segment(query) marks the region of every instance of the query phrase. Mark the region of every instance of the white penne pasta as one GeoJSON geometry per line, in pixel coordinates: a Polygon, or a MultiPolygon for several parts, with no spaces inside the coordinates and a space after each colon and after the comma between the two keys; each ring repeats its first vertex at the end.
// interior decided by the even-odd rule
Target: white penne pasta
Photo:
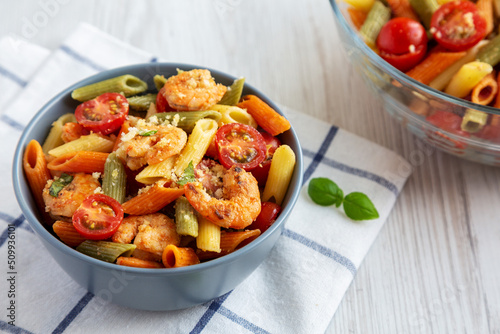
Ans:
{"type": "Polygon", "coordinates": [[[171,179],[172,169],[178,156],[179,155],[174,155],[159,163],[147,166],[136,176],[136,180],[141,183],[146,184],[152,184],[162,179],[171,179]]]}
{"type": "Polygon", "coordinates": [[[203,217],[199,216],[198,219],[198,236],[196,239],[197,247],[204,251],[221,252],[220,243],[221,235],[220,230],[220,226],[215,224],[203,217]]]}
{"type": "Polygon", "coordinates": [[[222,105],[215,105],[211,107],[210,106],[210,110],[214,110],[221,113],[221,118],[218,122],[219,127],[225,124],[232,123],[240,123],[248,125],[254,128],[258,128],[258,124],[252,116],[245,110],[236,106],[222,105]]]}
{"type": "Polygon", "coordinates": [[[294,152],[288,145],[282,145],[277,148],[273,156],[269,173],[263,193],[262,197],[262,201],[268,201],[274,197],[275,203],[281,205],[287,190],[295,167],[296,159],[294,152]]]}
{"type": "Polygon", "coordinates": [[[457,73],[462,66],[470,62],[474,61],[479,49],[483,46],[489,42],[483,40],[473,47],[468,50],[466,55],[462,58],[450,66],[442,72],[435,78],[429,83],[429,86],[437,90],[444,90],[454,75],[456,73],[457,73]]]}
{"type": "Polygon", "coordinates": [[[182,176],[184,171],[191,161],[194,167],[199,163],[205,154],[217,131],[218,127],[217,122],[212,119],[200,119],[196,124],[191,134],[188,139],[187,143],[183,149],[177,160],[174,168],[174,172],[178,177],[182,176]]]}
{"type": "Polygon", "coordinates": [[[55,157],[59,157],[65,154],[80,151],[108,152],[108,153],[112,151],[114,145],[114,141],[96,134],[89,134],[91,135],[81,136],[80,138],[57,147],[49,151],[48,154],[55,157]]]}
{"type": "Polygon", "coordinates": [[[353,7],[360,10],[368,11],[372,6],[374,2],[374,0],[343,0],[347,3],[353,7]]]}
{"type": "Polygon", "coordinates": [[[64,124],[71,122],[76,122],[76,118],[73,113],[68,113],[59,117],[56,121],[52,123],[52,126],[50,131],[42,146],[42,150],[46,155],[52,149],[64,144],[61,135],[63,130],[64,124]]]}
{"type": "Polygon", "coordinates": [[[481,62],[475,61],[463,65],[460,69],[452,78],[445,90],[445,93],[454,96],[462,98],[468,95],[475,86],[487,75],[493,71],[493,67],[489,64],[481,62]]]}

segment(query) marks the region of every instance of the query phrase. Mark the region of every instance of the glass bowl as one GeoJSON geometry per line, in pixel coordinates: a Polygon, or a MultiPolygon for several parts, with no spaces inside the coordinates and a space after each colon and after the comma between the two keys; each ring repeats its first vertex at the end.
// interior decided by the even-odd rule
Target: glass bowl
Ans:
{"type": "Polygon", "coordinates": [[[500,166],[500,145],[496,138],[489,140],[479,137],[480,132],[472,133],[463,131],[459,133],[447,131],[428,122],[425,117],[440,111],[450,112],[462,116],[469,110],[475,110],[486,113],[490,117],[494,115],[500,115],[500,109],[481,105],[462,99],[451,96],[421,83],[413,79],[395,68],[385,61],[367,46],[351,23],[347,11],[348,5],[342,1],[330,0],[330,4],[333,9],[337,30],[348,57],[357,72],[361,74],[367,84],[376,96],[380,98],[387,112],[397,120],[412,133],[425,142],[447,153],[469,160],[489,165],[500,166]]]}

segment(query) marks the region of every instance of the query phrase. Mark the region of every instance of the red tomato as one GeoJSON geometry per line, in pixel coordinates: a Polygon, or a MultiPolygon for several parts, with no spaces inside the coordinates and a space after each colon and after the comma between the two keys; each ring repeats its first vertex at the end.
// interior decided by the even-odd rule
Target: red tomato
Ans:
{"type": "Polygon", "coordinates": [[[275,151],[281,144],[280,140],[276,137],[273,136],[267,132],[261,131],[263,137],[266,144],[266,157],[258,166],[251,170],[251,172],[258,182],[260,186],[264,186],[267,180],[268,175],[273,156],[275,151]]]}
{"type": "Polygon", "coordinates": [[[100,240],[107,239],[113,235],[121,224],[124,216],[124,212],[119,202],[109,196],[102,194],[93,194],[86,198],[75,212],[72,218],[73,224],[76,230],[85,238],[93,240],[100,240]]]}
{"type": "Polygon", "coordinates": [[[433,36],[439,44],[448,49],[454,51],[463,51],[472,47],[485,37],[487,26],[486,20],[479,12],[475,4],[469,1],[451,1],[440,6],[434,13],[431,20],[431,31],[433,36]]]}
{"type": "Polygon", "coordinates": [[[240,123],[230,123],[224,125],[218,129],[215,138],[216,145],[220,162],[224,167],[229,168],[233,166],[237,166],[247,171],[251,170],[260,164],[266,158],[266,145],[263,136],[257,130],[250,126],[240,123]]]}
{"type": "Polygon", "coordinates": [[[158,113],[176,111],[176,110],[170,107],[164,94],[165,94],[165,87],[161,88],[157,95],[156,102],[156,109],[158,113]]]}
{"type": "Polygon", "coordinates": [[[80,124],[87,130],[105,135],[112,133],[119,129],[128,114],[129,106],[127,99],[123,95],[116,93],[105,93],[93,99],[80,104],[75,111],[75,116],[79,124],[80,124]]]}
{"type": "Polygon", "coordinates": [[[497,143],[500,143],[500,128],[499,126],[489,125],[485,125],[482,130],[477,133],[476,136],[489,141],[497,143]]]}
{"type": "Polygon", "coordinates": [[[261,202],[261,211],[257,218],[247,229],[259,229],[263,233],[272,225],[277,218],[279,213],[281,212],[281,208],[278,204],[271,202],[261,202]]]}
{"type": "Polygon", "coordinates": [[[426,120],[430,123],[446,131],[459,136],[469,137],[469,133],[465,131],[461,130],[462,117],[458,115],[451,112],[443,111],[437,111],[431,115],[426,117],[426,120]]]}
{"type": "Polygon", "coordinates": [[[408,71],[422,60],[427,50],[427,43],[428,41],[425,29],[419,22],[405,17],[399,17],[389,20],[383,27],[378,35],[376,43],[381,57],[393,66],[402,71],[408,71]]]}

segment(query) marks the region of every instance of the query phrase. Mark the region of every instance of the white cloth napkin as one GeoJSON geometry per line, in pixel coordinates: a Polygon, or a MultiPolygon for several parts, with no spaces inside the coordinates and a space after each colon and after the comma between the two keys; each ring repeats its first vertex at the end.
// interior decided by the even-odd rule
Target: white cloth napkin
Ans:
{"type": "Polygon", "coordinates": [[[99,71],[130,64],[157,61],[154,56],[133,48],[83,23],[58,49],[51,52],[37,46],[8,37],[1,39],[0,68],[0,139],[2,143],[0,148],[2,180],[0,192],[0,265],[3,275],[0,281],[0,330],[13,333],[115,333],[189,333],[324,333],[364,257],[387,218],[411,170],[410,165],[395,153],[341,129],[285,107],[283,109],[300,137],[305,158],[305,182],[298,202],[285,226],[285,230],[269,257],[251,276],[231,292],[213,301],[181,311],[165,312],[138,311],[111,304],[107,304],[72,281],[51,257],[38,240],[25,220],[15,200],[11,183],[12,155],[23,128],[39,108],[50,98],[69,85],[99,71]],[[353,223],[341,210],[334,207],[322,207],[314,204],[307,195],[307,182],[313,177],[330,177],[346,192],[360,191],[369,195],[380,214],[380,219],[353,223]],[[15,281],[9,281],[8,252],[9,226],[15,226],[15,281]],[[13,320],[9,309],[12,299],[15,303],[14,327],[8,323],[13,320]],[[16,294],[14,298],[8,297],[9,290],[16,294]]]}

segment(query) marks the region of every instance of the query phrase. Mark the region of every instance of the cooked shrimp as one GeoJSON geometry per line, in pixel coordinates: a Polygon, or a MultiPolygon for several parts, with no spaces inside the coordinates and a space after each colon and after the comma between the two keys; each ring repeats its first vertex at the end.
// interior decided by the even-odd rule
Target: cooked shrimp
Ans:
{"type": "Polygon", "coordinates": [[[73,213],[74,213],[84,200],[88,196],[95,193],[96,190],[100,185],[99,181],[91,175],[83,173],[78,173],[73,175],[73,179],[70,184],[69,184],[60,190],[56,197],[50,195],[49,190],[55,180],[49,180],[45,186],[42,194],[45,204],[45,209],[53,219],[67,221],[71,222],[73,213]]]}
{"type": "Polygon", "coordinates": [[[181,237],[177,234],[175,222],[167,216],[161,213],[154,213],[152,214],[137,216],[127,216],[122,222],[119,228],[112,237],[112,241],[122,243],[131,243],[133,239],[137,249],[161,256],[164,249],[167,245],[172,244],[179,246],[181,237]]]}
{"type": "Polygon", "coordinates": [[[218,199],[210,196],[200,182],[192,183],[187,183],[184,187],[185,191],[185,195],[195,210],[204,217],[221,227],[228,228],[242,229],[251,224],[259,214],[261,210],[260,194],[257,181],[251,173],[245,171],[241,168],[233,166],[223,175],[223,189],[222,198],[218,199]]]}
{"type": "Polygon", "coordinates": [[[178,110],[204,110],[216,104],[226,92],[227,87],[221,84],[217,84],[211,75],[210,71],[203,69],[194,69],[194,70],[182,72],[169,78],[164,85],[165,91],[165,98],[171,107],[178,110]]]}
{"type": "Polygon", "coordinates": [[[187,134],[181,129],[171,125],[158,125],[149,124],[131,128],[128,133],[124,135],[126,140],[122,140],[119,145],[117,150],[117,154],[127,165],[132,170],[136,170],[147,164],[152,165],[160,162],[176,154],[180,153],[187,141],[187,134]]]}

